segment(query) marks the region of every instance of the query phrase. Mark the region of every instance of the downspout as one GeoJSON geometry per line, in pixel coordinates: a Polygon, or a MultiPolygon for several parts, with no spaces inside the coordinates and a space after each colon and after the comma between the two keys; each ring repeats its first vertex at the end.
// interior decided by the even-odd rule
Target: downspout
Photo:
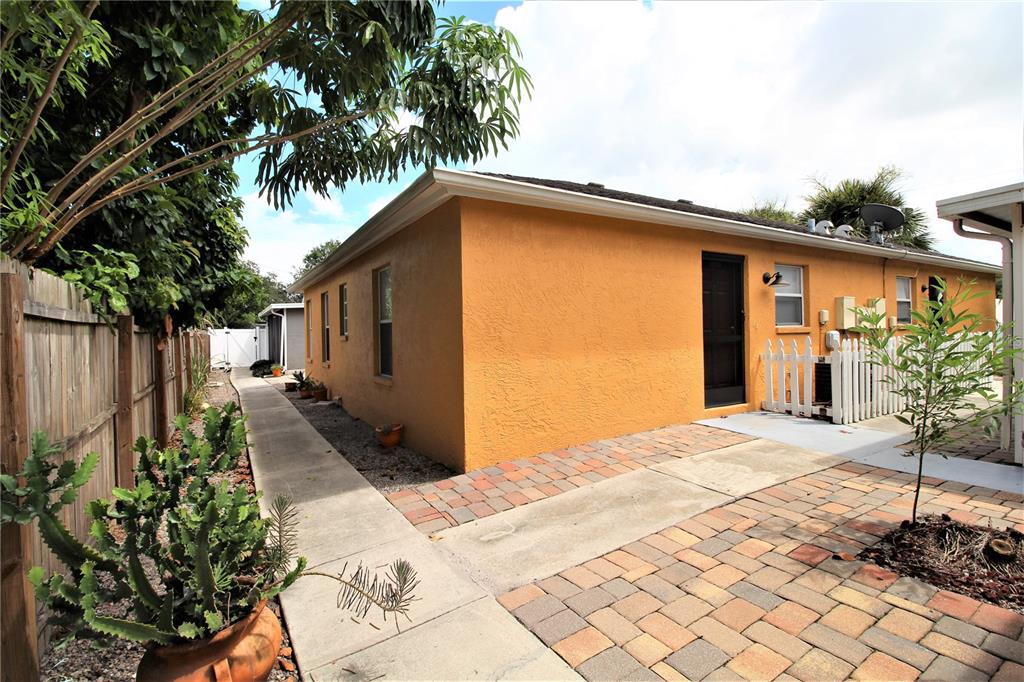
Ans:
{"type": "Polygon", "coordinates": [[[287,371],[286,341],[287,331],[287,319],[285,314],[277,312],[271,308],[270,314],[280,317],[282,322],[281,337],[280,345],[281,349],[280,363],[287,371]]]}
{"type": "MultiPolygon", "coordinates": [[[[954,233],[965,238],[994,242],[1002,244],[1003,290],[1003,323],[1013,319],[1013,307],[1012,242],[1010,238],[984,232],[969,230],[964,229],[962,217],[952,220],[954,233]]],[[[1007,450],[1010,446],[1011,436],[1008,418],[1003,417],[1002,421],[1001,434],[1001,447],[1007,450]]],[[[1012,368],[1008,362],[1003,380],[1003,395],[1004,401],[1008,399],[1010,391],[1010,384],[1012,380],[1012,368]]]]}

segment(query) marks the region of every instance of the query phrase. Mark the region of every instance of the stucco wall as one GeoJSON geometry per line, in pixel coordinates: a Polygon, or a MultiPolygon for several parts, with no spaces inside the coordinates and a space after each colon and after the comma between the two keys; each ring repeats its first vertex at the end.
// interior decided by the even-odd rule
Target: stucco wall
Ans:
{"type": "Polygon", "coordinates": [[[300,308],[287,309],[283,311],[287,317],[286,364],[289,370],[300,370],[304,368],[305,343],[304,310],[300,308]]]}
{"type": "MultiPolygon", "coordinates": [[[[462,340],[465,358],[465,443],[467,470],[502,460],[653,427],[759,408],[764,392],[760,354],[768,338],[801,339],[809,335],[817,352],[823,352],[824,333],[834,324],[834,296],[851,294],[861,306],[870,298],[885,296],[889,314],[895,315],[895,276],[914,276],[917,301],[930,274],[955,279],[958,274],[909,263],[659,226],[464,198],[462,217],[462,340]],[[747,404],[709,410],[704,407],[701,277],[701,251],[745,255],[746,364],[747,404]],[[806,266],[805,328],[776,329],[773,289],[762,285],[761,273],[774,270],[775,262],[806,266]],[[830,324],[817,323],[820,309],[830,310],[830,324]]],[[[994,317],[994,295],[974,302],[978,311],[994,317]]],[[[992,276],[970,274],[989,292],[995,287],[992,276]]]]}
{"type": "Polygon", "coordinates": [[[462,470],[463,420],[459,212],[457,202],[451,200],[338,271],[306,288],[304,298],[312,303],[312,357],[306,360],[307,373],[328,385],[332,397],[340,395],[348,412],[372,424],[403,422],[405,444],[457,469],[462,470]],[[390,380],[376,375],[373,272],[390,264],[393,295],[393,376],[390,380]],[[320,294],[326,290],[330,295],[331,362],[323,362],[320,334],[320,294]],[[349,334],[346,341],[341,336],[338,286],[344,282],[348,284],[349,334]]]}

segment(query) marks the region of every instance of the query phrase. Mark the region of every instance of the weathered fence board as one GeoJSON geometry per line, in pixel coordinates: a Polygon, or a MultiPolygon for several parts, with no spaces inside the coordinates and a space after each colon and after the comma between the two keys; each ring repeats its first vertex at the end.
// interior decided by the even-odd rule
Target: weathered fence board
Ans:
{"type": "MultiPolygon", "coordinates": [[[[94,313],[81,291],[65,281],[0,255],[0,275],[4,294],[17,304],[2,304],[0,372],[3,384],[3,471],[17,471],[28,454],[30,433],[44,431],[52,443],[60,444],[64,458],[79,461],[89,452],[99,453],[99,466],[74,503],[61,512],[68,529],[82,540],[88,538],[89,522],[85,509],[88,500],[109,496],[114,485],[130,485],[135,458],[131,449],[137,437],[169,433],[175,414],[181,410],[186,377],[183,357],[208,356],[209,344],[204,332],[180,332],[163,342],[165,349],[159,352],[156,336],[134,327],[131,316],[122,316],[107,323],[94,313]]],[[[41,627],[31,590],[25,593],[25,568],[38,565],[52,573],[63,569],[42,542],[35,527],[3,526],[3,680],[36,679],[37,645],[46,646],[48,633],[41,627]]]]}

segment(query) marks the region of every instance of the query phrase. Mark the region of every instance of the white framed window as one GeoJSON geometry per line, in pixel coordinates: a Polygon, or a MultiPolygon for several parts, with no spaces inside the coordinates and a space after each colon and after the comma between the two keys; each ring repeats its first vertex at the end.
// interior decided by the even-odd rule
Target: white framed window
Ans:
{"type": "Polygon", "coordinates": [[[329,307],[329,295],[326,291],[321,293],[321,324],[322,346],[322,362],[330,362],[330,330],[329,307]]]}
{"type": "Polygon", "coordinates": [[[908,324],[912,322],[913,296],[913,286],[914,282],[913,278],[909,277],[898,276],[896,280],[897,323],[901,324],[908,324]]]}
{"type": "Polygon", "coordinates": [[[342,283],[339,287],[340,324],[340,335],[347,338],[349,332],[348,327],[348,296],[347,283],[342,283]]]}
{"type": "Polygon", "coordinates": [[[312,340],[313,332],[312,309],[312,300],[307,298],[305,306],[305,317],[307,329],[306,338],[306,357],[311,359],[312,357],[313,344],[312,340]]]}
{"type": "Polygon", "coordinates": [[[385,377],[391,377],[393,372],[392,339],[392,290],[390,274],[390,267],[385,267],[376,271],[375,282],[375,304],[377,316],[377,370],[379,375],[385,377]]]}
{"type": "Polygon", "coordinates": [[[775,286],[776,326],[804,326],[804,270],[803,266],[776,264],[775,269],[781,276],[781,282],[787,286],[775,286]]]}

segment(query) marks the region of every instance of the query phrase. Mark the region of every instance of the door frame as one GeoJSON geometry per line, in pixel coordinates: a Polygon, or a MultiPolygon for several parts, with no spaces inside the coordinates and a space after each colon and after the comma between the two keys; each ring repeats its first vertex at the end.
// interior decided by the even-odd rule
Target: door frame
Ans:
{"type": "Polygon", "coordinates": [[[747,286],[748,282],[747,263],[748,259],[745,254],[728,253],[701,250],[701,275],[702,279],[701,314],[701,336],[702,363],[706,362],[706,351],[704,342],[703,311],[703,286],[704,264],[707,260],[731,263],[739,266],[740,281],[737,293],[737,303],[739,308],[741,345],[739,366],[741,374],[740,385],[743,392],[739,401],[712,404],[708,404],[706,396],[707,386],[703,384],[704,396],[704,409],[709,411],[725,408],[748,405],[750,400],[750,386],[749,379],[750,371],[747,354],[749,337],[747,307],[747,286]]]}

